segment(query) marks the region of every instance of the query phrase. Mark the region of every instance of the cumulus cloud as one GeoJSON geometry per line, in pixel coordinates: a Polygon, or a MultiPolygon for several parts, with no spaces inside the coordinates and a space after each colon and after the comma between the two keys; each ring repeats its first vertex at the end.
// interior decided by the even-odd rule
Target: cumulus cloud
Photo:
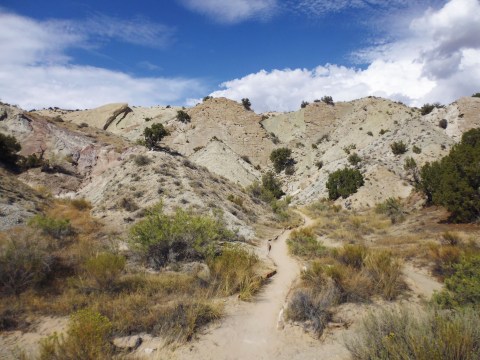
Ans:
{"type": "Polygon", "coordinates": [[[364,69],[327,64],[313,69],[291,69],[263,71],[221,84],[221,89],[212,93],[213,96],[223,96],[237,100],[246,97],[251,99],[255,111],[280,110],[297,110],[302,100],[312,101],[325,95],[331,95],[336,100],[349,100],[370,95],[386,97],[406,102],[415,107],[426,102],[438,102],[448,103],[461,96],[469,95],[479,90],[480,78],[480,4],[477,0],[451,0],[438,10],[429,9],[422,15],[410,21],[409,28],[402,37],[392,42],[358,51],[355,55],[368,63],[364,69]]]}
{"type": "Polygon", "coordinates": [[[191,10],[208,16],[217,22],[230,24],[240,22],[248,19],[255,18],[265,19],[271,16],[277,6],[277,0],[203,0],[179,0],[186,7],[191,10]]]}
{"type": "Polygon", "coordinates": [[[106,38],[133,43],[138,45],[157,46],[167,41],[164,35],[163,26],[149,23],[139,27],[139,32],[135,34],[135,20],[126,23],[125,29],[120,30],[122,23],[115,19],[104,17],[95,17],[88,23],[53,20],[42,22],[7,12],[0,8],[0,45],[2,52],[0,59],[0,95],[2,101],[16,104],[27,109],[49,106],[57,106],[65,108],[85,108],[98,106],[111,102],[127,102],[137,105],[149,105],[171,103],[182,103],[186,98],[207,92],[199,79],[165,78],[160,77],[142,78],[121,72],[90,66],[77,65],[67,54],[68,49],[99,46],[96,42],[106,38]],[[94,25],[102,19],[106,28],[102,30],[94,25]]]}

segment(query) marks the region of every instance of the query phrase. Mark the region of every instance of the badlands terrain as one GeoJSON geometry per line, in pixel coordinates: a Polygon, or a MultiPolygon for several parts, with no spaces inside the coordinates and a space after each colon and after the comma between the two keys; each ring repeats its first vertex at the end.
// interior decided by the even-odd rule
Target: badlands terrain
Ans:
{"type": "MultiPolygon", "coordinates": [[[[413,158],[418,169],[449,154],[465,132],[480,127],[480,97],[464,97],[451,104],[434,108],[430,113],[376,96],[345,102],[314,101],[294,112],[257,114],[229,98],[208,98],[191,108],[160,106],[145,108],[119,103],[88,110],[43,109],[27,111],[8,104],[0,104],[0,133],[14,137],[22,147],[18,154],[26,158],[35,153],[36,165],[16,168],[0,162],[0,238],[2,271],[15,267],[26,270],[0,283],[0,359],[124,358],[137,359],[345,359],[390,358],[380,352],[374,357],[360,351],[368,320],[385,310],[393,314],[404,311],[428,318],[434,296],[441,297],[444,285],[465,256],[478,253],[480,227],[475,224],[449,224],[446,208],[426,205],[426,197],[416,189],[417,175],[405,168],[405,160],[413,158]],[[358,170],[365,182],[352,195],[329,201],[328,182],[330,174],[347,167],[358,170]],[[144,130],[160,123],[169,132],[153,150],[144,146],[144,130]],[[291,149],[290,171],[276,172],[270,156],[274,149],[291,149]],[[280,183],[285,196],[265,196],[266,173],[280,183]],[[23,259],[21,253],[37,245],[48,257],[23,259]],[[154,238],[171,243],[166,255],[149,240],[154,238]],[[85,328],[106,330],[89,339],[85,328]],[[395,155],[391,144],[401,142],[407,146],[395,155]],[[394,212],[382,211],[378,204],[393,204],[394,212]],[[98,344],[94,350],[83,350],[82,342],[98,344]],[[188,113],[190,120],[179,121],[178,112],[188,113]],[[7,259],[20,259],[9,267],[7,259]],[[200,244],[196,236],[206,233],[200,244]],[[169,225],[169,234],[161,233],[169,225]]],[[[383,334],[387,340],[396,336],[393,330],[383,334]]],[[[473,338],[478,352],[478,331],[473,338]]]]}

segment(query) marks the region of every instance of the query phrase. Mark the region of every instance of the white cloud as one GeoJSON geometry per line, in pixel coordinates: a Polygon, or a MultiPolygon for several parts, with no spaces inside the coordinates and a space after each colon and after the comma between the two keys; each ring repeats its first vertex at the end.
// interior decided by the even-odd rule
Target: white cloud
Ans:
{"type": "Polygon", "coordinates": [[[231,24],[236,23],[253,18],[259,18],[263,19],[271,17],[277,6],[277,0],[180,0],[181,3],[190,10],[206,15],[218,22],[231,24]]]}
{"type": "Polygon", "coordinates": [[[19,105],[27,109],[49,106],[57,106],[65,108],[83,108],[99,106],[111,102],[128,102],[135,105],[174,104],[183,103],[184,99],[207,92],[200,80],[193,79],[153,77],[149,78],[141,78],[120,72],[89,66],[76,65],[66,54],[67,49],[92,46],[92,36],[116,39],[142,45],[155,46],[162,43],[162,26],[156,27],[151,24],[139,28],[139,33],[135,34],[133,23],[127,23],[126,29],[120,32],[121,23],[111,18],[104,18],[106,27],[103,31],[95,27],[98,18],[88,25],[65,21],[53,21],[41,22],[4,11],[0,7],[0,47],[2,51],[0,58],[0,96],[2,101],[19,105]]]}
{"type": "Polygon", "coordinates": [[[251,99],[255,111],[278,110],[297,110],[302,100],[311,101],[325,95],[331,95],[336,100],[349,100],[370,95],[381,96],[403,101],[415,106],[428,102],[438,102],[448,103],[460,97],[479,91],[480,76],[480,4],[477,0],[452,0],[439,10],[429,9],[421,16],[410,21],[410,27],[403,37],[392,42],[357,52],[356,55],[369,62],[365,69],[359,69],[327,64],[311,70],[305,69],[291,69],[263,71],[220,84],[222,89],[214,92],[212,96],[223,96],[237,100],[246,97],[251,99]]]}

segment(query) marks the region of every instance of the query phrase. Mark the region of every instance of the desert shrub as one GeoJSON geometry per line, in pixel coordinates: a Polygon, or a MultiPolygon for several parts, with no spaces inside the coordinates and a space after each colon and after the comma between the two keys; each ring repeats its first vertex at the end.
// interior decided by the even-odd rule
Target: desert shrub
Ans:
{"type": "Polygon", "coordinates": [[[227,198],[228,200],[237,205],[241,207],[243,207],[243,198],[242,198],[238,196],[232,195],[234,194],[229,194],[227,198]]]}
{"type": "Polygon", "coordinates": [[[141,154],[134,157],[134,163],[138,166],[145,166],[151,163],[152,161],[148,156],[141,154]]]}
{"type": "Polygon", "coordinates": [[[72,204],[72,206],[78,210],[82,211],[91,209],[92,207],[91,203],[85,199],[84,198],[81,198],[77,199],[72,199],[70,203],[72,204]]]}
{"type": "Polygon", "coordinates": [[[450,216],[449,220],[453,222],[471,222],[477,220],[480,214],[480,197],[477,190],[480,186],[480,172],[478,165],[480,162],[480,129],[473,129],[463,134],[461,142],[453,147],[448,155],[438,161],[425,164],[420,171],[421,180],[418,187],[427,197],[427,201],[432,204],[445,206],[450,212],[450,216]]]}
{"type": "Polygon", "coordinates": [[[266,201],[270,201],[274,199],[280,199],[284,194],[284,193],[281,187],[282,185],[280,181],[275,176],[273,172],[268,172],[262,176],[261,197],[266,201]]]}
{"type": "Polygon", "coordinates": [[[275,172],[279,173],[287,167],[291,165],[293,165],[293,160],[291,157],[292,152],[291,149],[285,148],[280,148],[273,150],[270,155],[270,159],[272,162],[274,166],[275,172]]]}
{"type": "Polygon", "coordinates": [[[144,133],[143,134],[146,147],[153,150],[164,137],[169,135],[169,132],[164,128],[163,124],[157,123],[156,124],[152,124],[152,126],[144,129],[144,133]]]}
{"type": "Polygon", "coordinates": [[[312,258],[320,256],[326,253],[326,249],[324,245],[318,240],[312,228],[301,228],[301,229],[292,231],[289,238],[287,242],[290,252],[294,255],[306,258],[312,258]]]}
{"type": "Polygon", "coordinates": [[[302,101],[301,106],[302,109],[307,107],[309,104],[307,101],[302,101]]]}
{"type": "Polygon", "coordinates": [[[432,103],[434,104],[425,103],[420,109],[421,114],[424,115],[430,114],[435,108],[443,108],[444,106],[439,103],[432,103]]]}
{"type": "Polygon", "coordinates": [[[129,212],[133,212],[139,209],[139,207],[135,202],[134,200],[129,197],[123,197],[120,201],[119,203],[120,207],[129,212]]]}
{"type": "Polygon", "coordinates": [[[335,258],[345,265],[352,267],[356,269],[361,269],[364,265],[365,259],[368,253],[368,249],[362,245],[346,244],[335,254],[335,258]]]}
{"type": "Polygon", "coordinates": [[[330,96],[323,96],[321,99],[321,101],[329,105],[332,105],[333,107],[334,103],[333,98],[330,96]]]}
{"type": "Polygon", "coordinates": [[[461,240],[460,236],[458,234],[451,232],[448,231],[443,233],[440,240],[443,245],[455,246],[460,244],[461,240]]]}
{"type": "Polygon", "coordinates": [[[480,93],[475,93],[471,96],[474,97],[480,98],[480,93]]]}
{"type": "Polygon", "coordinates": [[[271,140],[275,145],[279,143],[280,141],[278,137],[275,133],[271,132],[270,131],[269,136],[271,140]]]}
{"type": "Polygon", "coordinates": [[[285,174],[291,176],[289,175],[293,175],[295,172],[295,167],[292,165],[288,165],[285,169],[285,174]]]}
{"type": "Polygon", "coordinates": [[[354,166],[358,165],[362,160],[360,156],[356,153],[353,153],[349,155],[348,158],[349,163],[354,166]]]}
{"type": "Polygon", "coordinates": [[[379,131],[379,135],[383,135],[387,133],[388,132],[390,131],[388,130],[382,129],[379,131]]]}
{"type": "Polygon", "coordinates": [[[439,120],[438,126],[443,129],[446,129],[448,125],[448,121],[446,119],[443,119],[439,120]]]}
{"type": "Polygon", "coordinates": [[[172,262],[188,260],[201,260],[214,253],[216,243],[223,241],[233,241],[237,240],[236,234],[226,228],[222,218],[196,214],[178,208],[173,215],[166,215],[163,211],[163,206],[159,204],[148,211],[146,218],[140,221],[132,227],[130,234],[131,240],[153,267],[158,268],[172,262]]]}
{"type": "Polygon", "coordinates": [[[413,182],[417,185],[419,184],[420,180],[420,172],[417,166],[417,164],[413,157],[406,157],[404,163],[404,168],[409,176],[413,179],[413,182]]]}
{"type": "Polygon", "coordinates": [[[315,165],[319,171],[323,166],[323,161],[318,161],[314,163],[316,164],[315,165]]]}
{"type": "Polygon", "coordinates": [[[480,256],[464,256],[458,264],[453,264],[453,273],[445,279],[445,289],[438,293],[434,297],[434,301],[445,307],[474,306],[480,306],[480,256]]]}
{"type": "Polygon", "coordinates": [[[372,136],[373,136],[373,135],[372,131],[368,131],[367,134],[367,135],[372,136]]]}
{"type": "Polygon", "coordinates": [[[345,168],[336,171],[330,174],[327,181],[326,186],[328,190],[330,200],[335,200],[339,198],[339,197],[346,198],[352,194],[357,192],[358,188],[364,185],[364,180],[362,174],[356,169],[345,168]]]}
{"type": "Polygon", "coordinates": [[[177,112],[176,119],[181,122],[183,123],[187,123],[191,121],[191,118],[189,114],[183,110],[178,110],[177,112]]]}
{"type": "Polygon", "coordinates": [[[242,101],[242,104],[247,111],[250,111],[251,109],[251,103],[249,99],[247,98],[242,98],[241,103],[242,101]]]}
{"type": "Polygon", "coordinates": [[[405,153],[408,149],[406,144],[402,141],[396,141],[398,142],[393,142],[390,146],[391,149],[393,154],[396,155],[400,155],[405,153]]]}
{"type": "Polygon", "coordinates": [[[356,149],[356,145],[354,144],[350,144],[344,147],[343,148],[344,152],[348,155],[350,155],[351,151],[355,149],[356,149]]]}
{"type": "Polygon", "coordinates": [[[468,309],[457,312],[435,311],[430,309],[425,312],[413,308],[402,307],[394,309],[385,309],[371,313],[364,319],[358,332],[352,337],[347,340],[346,345],[354,360],[404,360],[408,359],[427,360],[462,359],[471,360],[480,358],[480,316],[478,312],[468,309]]]}
{"type": "Polygon", "coordinates": [[[10,236],[0,249],[0,292],[17,295],[29,288],[39,284],[49,275],[53,261],[53,257],[49,254],[47,244],[31,232],[16,232],[10,236]]]}
{"type": "Polygon", "coordinates": [[[429,253],[430,257],[433,261],[433,272],[437,275],[442,277],[449,276],[454,273],[454,265],[458,264],[461,259],[462,253],[459,247],[447,245],[439,246],[431,245],[429,253]]]}
{"type": "Polygon", "coordinates": [[[30,226],[41,230],[44,235],[52,237],[58,240],[61,240],[73,235],[75,233],[74,229],[71,224],[69,219],[59,219],[43,215],[36,215],[30,219],[29,224],[30,226]]]}
{"type": "Polygon", "coordinates": [[[71,316],[69,325],[66,336],[60,336],[56,333],[41,342],[40,355],[40,360],[82,360],[109,359],[113,359],[113,350],[109,340],[112,329],[112,325],[108,318],[98,313],[88,309],[78,311],[71,316]]]}
{"type": "Polygon", "coordinates": [[[415,145],[412,147],[412,151],[416,154],[420,154],[422,150],[421,149],[421,148],[415,145]]]}
{"type": "Polygon", "coordinates": [[[93,280],[96,286],[101,289],[109,289],[113,288],[120,275],[123,271],[125,267],[126,261],[125,257],[111,253],[103,252],[87,260],[84,265],[85,271],[89,278],[93,280]]]}
{"type": "Polygon", "coordinates": [[[332,314],[331,307],[335,305],[336,296],[334,287],[330,286],[327,291],[316,293],[307,289],[301,289],[296,291],[293,295],[288,305],[286,312],[286,317],[293,321],[303,322],[310,325],[313,331],[317,336],[321,336],[328,323],[332,318],[332,314]]]}
{"type": "Polygon", "coordinates": [[[255,273],[255,268],[259,261],[258,256],[242,248],[230,246],[222,249],[221,255],[213,257],[208,261],[208,264],[217,290],[221,296],[229,296],[238,292],[239,296],[242,300],[250,300],[256,292],[260,289],[262,282],[262,278],[255,273]]]}
{"type": "Polygon", "coordinates": [[[402,204],[399,199],[391,197],[387,199],[382,203],[376,205],[376,212],[388,216],[392,224],[394,224],[403,221],[405,218],[405,211],[402,204]]]}
{"type": "Polygon", "coordinates": [[[376,251],[370,253],[365,260],[365,268],[374,286],[374,291],[385,299],[388,300],[394,300],[405,288],[405,284],[403,280],[402,269],[402,265],[399,259],[395,258],[389,251],[376,251]]]}
{"type": "Polygon", "coordinates": [[[11,165],[15,165],[19,157],[17,154],[21,149],[21,146],[15,137],[7,135],[0,133],[0,161],[6,164],[11,165]]]}

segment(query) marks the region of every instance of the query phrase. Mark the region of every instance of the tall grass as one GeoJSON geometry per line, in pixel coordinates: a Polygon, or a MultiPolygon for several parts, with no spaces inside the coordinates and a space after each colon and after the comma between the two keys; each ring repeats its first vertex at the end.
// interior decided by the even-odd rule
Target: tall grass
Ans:
{"type": "Polygon", "coordinates": [[[253,296],[260,288],[262,284],[262,279],[255,271],[255,267],[259,262],[259,258],[253,253],[239,247],[225,247],[220,255],[209,260],[209,266],[211,270],[211,275],[213,278],[213,282],[219,294],[223,296],[228,296],[238,292],[241,300],[250,300],[253,296]]]}
{"type": "Polygon", "coordinates": [[[289,238],[287,242],[288,247],[291,254],[305,258],[312,258],[324,255],[326,253],[326,249],[321,242],[317,240],[317,237],[314,232],[312,228],[301,228],[301,229],[292,231],[289,238]]]}
{"type": "Polygon", "coordinates": [[[480,358],[480,314],[472,309],[465,309],[459,312],[437,311],[430,309],[424,312],[413,308],[402,307],[397,309],[383,310],[370,314],[364,319],[360,329],[356,335],[346,341],[346,345],[354,360],[454,360],[459,359],[472,360],[480,358]]]}

